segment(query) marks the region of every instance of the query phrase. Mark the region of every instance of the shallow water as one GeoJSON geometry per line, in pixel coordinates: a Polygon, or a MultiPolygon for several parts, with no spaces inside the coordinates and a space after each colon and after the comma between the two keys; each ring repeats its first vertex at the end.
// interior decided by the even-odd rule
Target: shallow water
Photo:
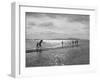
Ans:
{"type": "Polygon", "coordinates": [[[41,52],[37,51],[39,52],[26,53],[26,67],[30,67],[41,66],[54,66],[69,65],[78,65],[85,64],[89,64],[89,41],[80,41],[79,46],[70,47],[66,48],[68,47],[63,48],[55,49],[52,50],[52,49],[45,51],[39,51],[41,52]]]}

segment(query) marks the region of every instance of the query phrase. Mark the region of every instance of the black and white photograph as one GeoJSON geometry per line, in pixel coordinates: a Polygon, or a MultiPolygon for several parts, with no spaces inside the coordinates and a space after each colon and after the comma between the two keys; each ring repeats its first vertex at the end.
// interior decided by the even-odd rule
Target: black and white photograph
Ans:
{"type": "Polygon", "coordinates": [[[85,14],[80,14],[56,13],[50,13],[32,12],[26,12],[25,15],[25,66],[28,67],[34,67],[51,66],[63,66],[80,65],[88,65],[90,64],[89,43],[90,38],[89,40],[90,33],[89,35],[90,21],[90,16],[85,14]]]}

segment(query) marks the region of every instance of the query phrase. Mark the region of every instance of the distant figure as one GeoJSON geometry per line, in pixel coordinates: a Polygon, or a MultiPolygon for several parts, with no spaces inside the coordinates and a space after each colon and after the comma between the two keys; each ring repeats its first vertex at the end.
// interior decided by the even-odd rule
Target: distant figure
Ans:
{"type": "Polygon", "coordinates": [[[74,40],[72,40],[72,47],[74,47],[74,40]]]}
{"type": "Polygon", "coordinates": [[[41,41],[37,42],[36,47],[36,49],[38,57],[38,62],[41,66],[41,63],[42,53],[41,55],[42,51],[41,49],[43,40],[39,40],[41,41]]]}
{"type": "Polygon", "coordinates": [[[72,40],[72,44],[73,48],[74,46],[78,46],[78,40],[72,40]]]}
{"type": "Polygon", "coordinates": [[[63,39],[61,43],[62,43],[62,49],[63,47],[63,39]]]}
{"type": "Polygon", "coordinates": [[[37,42],[36,46],[37,52],[41,52],[41,49],[43,40],[39,40],[41,41],[37,42]]]}
{"type": "Polygon", "coordinates": [[[75,43],[76,46],[78,46],[78,40],[76,40],[75,43]]]}
{"type": "Polygon", "coordinates": [[[43,45],[41,45],[43,41],[44,40],[40,40],[40,42],[37,42],[37,43],[36,47],[39,48],[43,45]]]}

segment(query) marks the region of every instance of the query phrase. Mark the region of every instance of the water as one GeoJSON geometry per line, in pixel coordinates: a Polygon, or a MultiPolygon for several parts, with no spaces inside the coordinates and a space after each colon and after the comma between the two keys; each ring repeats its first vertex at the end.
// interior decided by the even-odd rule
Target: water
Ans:
{"type": "MultiPolygon", "coordinates": [[[[26,67],[30,67],[43,66],[56,66],[71,65],[75,65],[79,64],[77,65],[84,64],[89,64],[89,41],[80,41],[79,44],[79,46],[63,47],[62,49],[62,47],[54,49],[44,50],[41,49],[35,52],[27,53],[26,54],[26,67]]],[[[51,46],[51,44],[49,44],[49,45],[51,46]]],[[[47,43],[46,43],[47,45],[48,45],[47,43]]],[[[45,46],[47,47],[46,45],[45,46]]]]}

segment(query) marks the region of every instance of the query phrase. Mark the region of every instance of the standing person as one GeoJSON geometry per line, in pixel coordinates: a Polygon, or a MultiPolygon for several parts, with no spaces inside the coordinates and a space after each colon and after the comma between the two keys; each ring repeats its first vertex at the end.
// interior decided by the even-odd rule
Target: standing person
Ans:
{"type": "Polygon", "coordinates": [[[62,49],[63,47],[63,39],[61,43],[62,43],[62,49]]]}
{"type": "Polygon", "coordinates": [[[75,46],[78,46],[78,40],[75,40],[75,46]]]}
{"type": "Polygon", "coordinates": [[[41,65],[42,53],[41,55],[42,51],[41,49],[43,40],[39,40],[41,41],[37,42],[36,46],[38,58],[38,64],[41,65]]]}
{"type": "Polygon", "coordinates": [[[39,46],[39,43],[37,41],[36,45],[36,49],[38,53],[39,46]]]}
{"type": "Polygon", "coordinates": [[[75,40],[72,40],[72,46],[73,48],[75,44],[75,40]]]}
{"type": "Polygon", "coordinates": [[[76,42],[77,44],[77,48],[78,46],[78,40],[76,42]]]}

